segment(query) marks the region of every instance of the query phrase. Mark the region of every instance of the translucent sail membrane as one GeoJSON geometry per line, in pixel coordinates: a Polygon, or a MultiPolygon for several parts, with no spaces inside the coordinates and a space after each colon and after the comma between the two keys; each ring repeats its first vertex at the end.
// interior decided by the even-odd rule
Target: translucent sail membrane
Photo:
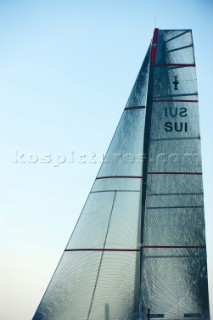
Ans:
{"type": "Polygon", "coordinates": [[[147,54],[133,89],[123,113],[102,165],[77,223],[62,257],[44,296],[37,310],[33,320],[109,320],[113,319],[128,320],[135,320],[138,316],[140,283],[139,279],[140,275],[140,209],[141,195],[143,139],[147,90],[149,55],[147,54]]]}
{"type": "Polygon", "coordinates": [[[132,90],[129,98],[126,104],[126,108],[133,108],[136,106],[146,106],[147,98],[148,83],[149,71],[149,62],[150,50],[148,50],[146,55],[144,61],[142,68],[140,70],[135,83],[132,90]]]}
{"type": "Polygon", "coordinates": [[[205,230],[204,213],[200,140],[196,77],[192,35],[190,30],[171,31],[159,30],[157,55],[154,68],[154,74],[151,128],[151,132],[149,144],[149,154],[146,203],[146,209],[144,219],[143,255],[142,274],[142,309],[143,319],[159,315],[165,319],[173,320],[194,319],[210,319],[209,310],[207,272],[205,240],[205,230]]]}

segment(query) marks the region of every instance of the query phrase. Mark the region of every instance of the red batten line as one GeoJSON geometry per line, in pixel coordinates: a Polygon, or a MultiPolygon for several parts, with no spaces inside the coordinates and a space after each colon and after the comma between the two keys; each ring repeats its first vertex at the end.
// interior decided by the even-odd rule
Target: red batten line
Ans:
{"type": "Polygon", "coordinates": [[[193,103],[198,103],[198,100],[153,100],[153,102],[193,102],[191,103],[195,102],[193,103]]]}
{"type": "Polygon", "coordinates": [[[195,64],[156,64],[156,67],[165,67],[163,66],[168,67],[195,67],[195,64]]]}
{"type": "Polygon", "coordinates": [[[137,252],[141,250],[136,248],[131,249],[121,248],[77,248],[75,249],[65,249],[65,253],[67,251],[106,251],[115,252],[113,251],[118,252],[137,252]]]}
{"type": "Polygon", "coordinates": [[[97,177],[96,180],[101,179],[117,178],[137,178],[135,179],[139,178],[138,179],[143,178],[143,176],[103,176],[101,177],[97,177]]]}
{"type": "Polygon", "coordinates": [[[137,106],[133,107],[127,107],[123,110],[131,110],[140,109],[144,109],[147,107],[143,106],[137,106]]]}
{"type": "Polygon", "coordinates": [[[148,174],[160,174],[158,175],[163,174],[172,174],[176,175],[180,174],[193,175],[202,175],[202,172],[148,172],[148,174]]]}
{"type": "Polygon", "coordinates": [[[205,246],[177,246],[179,245],[174,246],[160,245],[143,245],[140,247],[145,248],[199,248],[203,249],[207,247],[205,246]]]}
{"type": "Polygon", "coordinates": [[[156,60],[157,53],[158,37],[159,29],[157,28],[154,29],[154,33],[153,35],[151,47],[150,58],[150,62],[155,62],[156,60]]]}

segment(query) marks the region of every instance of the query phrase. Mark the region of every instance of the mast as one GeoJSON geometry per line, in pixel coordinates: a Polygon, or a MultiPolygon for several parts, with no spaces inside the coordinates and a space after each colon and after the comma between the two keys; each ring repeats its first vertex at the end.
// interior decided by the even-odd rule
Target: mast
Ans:
{"type": "Polygon", "coordinates": [[[142,265],[143,247],[144,225],[144,221],[146,206],[147,183],[148,167],[149,158],[150,136],[151,130],[152,110],[153,94],[154,82],[155,66],[157,51],[158,39],[158,35],[159,29],[155,27],[154,34],[152,40],[149,61],[149,76],[147,96],[146,110],[145,119],[144,138],[143,149],[143,165],[142,169],[143,175],[142,173],[143,178],[142,187],[142,192],[141,215],[141,244],[140,242],[141,248],[141,267],[142,265]]]}
{"type": "MultiPolygon", "coordinates": [[[[151,128],[152,112],[153,94],[154,84],[155,66],[157,53],[158,35],[159,29],[155,27],[151,44],[149,60],[149,75],[147,95],[146,109],[145,120],[144,134],[143,151],[143,155],[142,174],[143,178],[142,183],[142,190],[141,213],[141,228],[140,251],[140,296],[143,294],[141,286],[142,280],[143,256],[144,229],[144,221],[146,209],[147,182],[148,170],[149,155],[150,141],[151,128]]],[[[139,304],[139,315],[141,320],[141,304],[139,304]]],[[[147,319],[149,319],[150,310],[148,305],[147,319]]]]}

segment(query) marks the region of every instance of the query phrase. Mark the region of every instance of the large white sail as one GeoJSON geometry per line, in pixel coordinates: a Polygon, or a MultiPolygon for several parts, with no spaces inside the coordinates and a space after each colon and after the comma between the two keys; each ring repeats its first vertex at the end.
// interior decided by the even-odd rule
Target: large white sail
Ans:
{"type": "Polygon", "coordinates": [[[32,320],[138,320],[156,318],[163,318],[167,320],[199,319],[210,320],[209,311],[204,213],[198,106],[198,100],[193,43],[191,30],[161,30],[155,29],[153,38],[104,160],[76,225],[56,270],[32,320]]]}

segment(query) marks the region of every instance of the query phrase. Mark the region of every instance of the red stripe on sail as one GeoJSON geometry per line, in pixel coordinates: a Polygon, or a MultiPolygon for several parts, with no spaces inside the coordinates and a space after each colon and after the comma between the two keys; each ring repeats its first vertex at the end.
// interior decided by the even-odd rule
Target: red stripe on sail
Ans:
{"type": "Polygon", "coordinates": [[[140,251],[140,249],[134,248],[130,249],[124,248],[77,248],[73,249],[65,249],[65,252],[70,251],[101,251],[118,252],[136,252],[140,251]]]}
{"type": "Polygon", "coordinates": [[[139,179],[144,177],[142,176],[100,176],[102,177],[97,177],[96,180],[101,179],[118,178],[132,178],[139,179]]]}

